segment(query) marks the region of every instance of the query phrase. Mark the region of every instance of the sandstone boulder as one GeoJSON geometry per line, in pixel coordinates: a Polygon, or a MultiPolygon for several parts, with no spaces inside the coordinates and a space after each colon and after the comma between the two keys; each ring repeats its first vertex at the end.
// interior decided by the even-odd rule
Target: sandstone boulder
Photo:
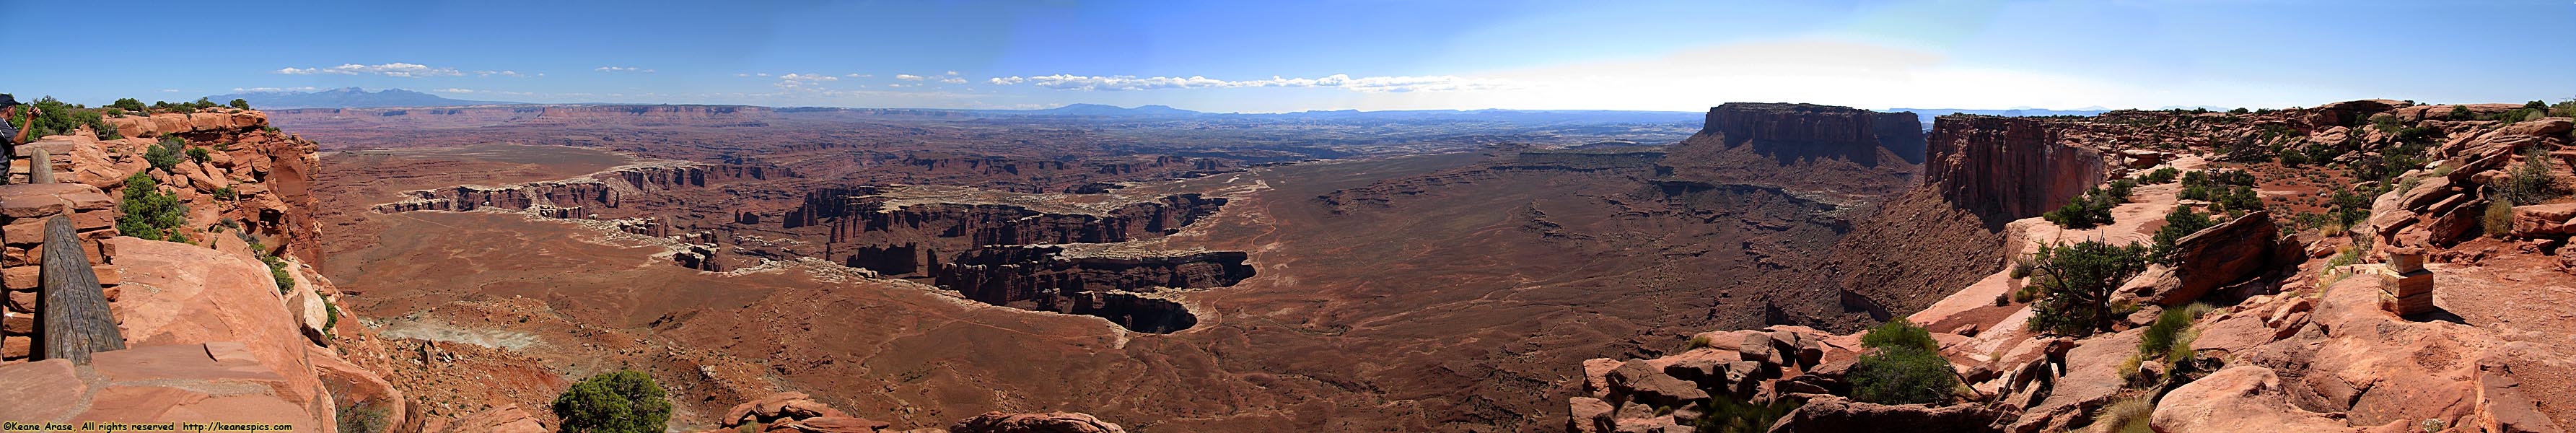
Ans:
{"type": "Polygon", "coordinates": [[[221,343],[142,346],[93,354],[91,366],[75,367],[66,359],[0,366],[0,406],[0,418],[18,422],[56,422],[76,424],[89,421],[131,423],[218,422],[233,424],[287,424],[297,431],[323,431],[330,409],[282,396],[295,390],[290,377],[311,375],[300,371],[282,374],[250,356],[239,343],[221,343]]]}
{"type": "Polygon", "coordinates": [[[1570,417],[1567,431],[1574,433],[1605,433],[1611,431],[1614,427],[1612,415],[1615,409],[1607,403],[1595,397],[1569,397],[1570,417]]]}
{"type": "Polygon", "coordinates": [[[166,113],[150,115],[150,120],[155,124],[154,129],[165,135],[195,131],[187,114],[166,113]]]}
{"type": "Polygon", "coordinates": [[[2512,232],[2514,236],[2530,238],[2576,234],[2576,203],[2562,203],[2558,204],[2517,206],[2513,208],[2514,214],[2512,232]]]}
{"type": "Polygon", "coordinates": [[[186,244],[120,237],[103,242],[117,252],[115,259],[121,271],[123,297],[116,304],[121,331],[131,346],[194,344],[225,341],[237,342],[256,360],[274,371],[294,373],[285,375],[286,385],[278,395],[301,406],[321,399],[321,383],[307,369],[310,344],[277,289],[265,265],[252,259],[186,244]]]}
{"type": "Polygon", "coordinates": [[[2239,365],[2229,367],[2169,392],[2160,400],[2151,418],[2151,424],[2158,432],[2229,432],[2272,433],[2292,431],[2303,432],[2354,432],[2361,431],[2326,415],[2302,410],[2292,406],[2284,393],[2280,379],[2271,369],[2252,365],[2239,365]]]}
{"type": "Polygon", "coordinates": [[[2279,230],[2266,212],[2259,211],[2198,231],[2175,242],[2173,287],[2157,287],[2153,294],[2144,297],[2161,305],[2176,306],[2194,302],[2217,287],[2253,276],[2266,269],[2278,243],[2279,230]]]}
{"type": "Polygon", "coordinates": [[[811,400],[809,395],[797,392],[781,392],[734,406],[720,420],[720,425],[729,428],[752,422],[767,424],[782,420],[794,420],[821,417],[850,417],[848,414],[824,404],[811,400]]]}
{"type": "Polygon", "coordinates": [[[441,428],[428,433],[547,433],[552,431],[530,413],[515,404],[507,404],[456,419],[447,423],[441,428]]]}
{"type": "Polygon", "coordinates": [[[1667,375],[1647,360],[1629,360],[1607,374],[1612,397],[1609,401],[1620,402],[1630,405],[1646,405],[1656,407],[1673,408],[1691,406],[1707,401],[1711,396],[1699,388],[1697,384],[1667,375]]]}
{"type": "Polygon", "coordinates": [[[1773,433],[1894,431],[1945,432],[1983,432],[2000,431],[2000,422],[2009,418],[2009,413],[1982,404],[1968,403],[1934,407],[1923,405],[1885,405],[1854,401],[1840,396],[1822,395],[1805,395],[1811,399],[1804,405],[1783,416],[1769,431],[1773,433]]]}
{"type": "Polygon", "coordinates": [[[801,419],[768,426],[763,432],[792,433],[871,433],[881,431],[891,426],[890,423],[854,417],[836,416],[834,417],[818,417],[801,419]]]}
{"type": "Polygon", "coordinates": [[[988,412],[981,415],[960,421],[948,428],[951,433],[1122,433],[1126,431],[1116,424],[1105,422],[1087,414],[1066,412],[1034,413],[1016,413],[988,412]]]}

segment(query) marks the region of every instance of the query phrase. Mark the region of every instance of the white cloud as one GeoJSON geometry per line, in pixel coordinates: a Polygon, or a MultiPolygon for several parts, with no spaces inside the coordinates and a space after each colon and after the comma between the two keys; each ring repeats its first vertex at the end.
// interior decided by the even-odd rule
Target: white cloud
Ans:
{"type": "Polygon", "coordinates": [[[925,80],[927,77],[917,75],[905,74],[899,74],[894,77],[900,80],[917,81],[925,80]]]}
{"type": "Polygon", "coordinates": [[[961,74],[957,71],[952,70],[948,71],[945,71],[945,75],[954,76],[960,75],[961,74]]]}
{"type": "Polygon", "coordinates": [[[863,74],[852,73],[848,74],[844,74],[845,77],[856,78],[866,78],[873,77],[873,74],[863,74]]]}
{"type": "Polygon", "coordinates": [[[635,67],[604,66],[604,67],[595,68],[595,71],[606,72],[629,72],[648,73],[657,72],[654,70],[635,67]]]}
{"type": "Polygon", "coordinates": [[[812,74],[798,74],[793,73],[779,76],[781,80],[804,81],[837,81],[840,77],[826,75],[812,74]]]}
{"type": "Polygon", "coordinates": [[[942,83],[955,84],[963,84],[968,82],[964,78],[954,77],[943,78],[937,81],[942,83]]]}
{"type": "Polygon", "coordinates": [[[439,76],[460,76],[464,73],[452,68],[441,68],[415,64],[397,62],[375,65],[347,64],[325,68],[283,68],[272,72],[281,74],[300,75],[330,74],[345,75],[374,74],[393,77],[416,78],[439,76]]]}
{"type": "Polygon", "coordinates": [[[1201,76],[1179,77],[1089,76],[1059,74],[1033,77],[1012,76],[988,79],[990,83],[1000,85],[1030,84],[1041,87],[1066,90],[1108,90],[1112,91],[1166,89],[1269,87],[1336,88],[1358,92],[1371,93],[1489,90],[1519,87],[1519,83],[1508,80],[1449,76],[1385,76],[1355,77],[1339,74],[1318,78],[1296,78],[1274,77],[1269,79],[1232,81],[1208,78],[1201,76]]]}
{"type": "Polygon", "coordinates": [[[475,71],[475,74],[480,77],[498,76],[517,77],[527,77],[530,75],[525,75],[514,71],[506,70],[500,71],[475,71]]]}

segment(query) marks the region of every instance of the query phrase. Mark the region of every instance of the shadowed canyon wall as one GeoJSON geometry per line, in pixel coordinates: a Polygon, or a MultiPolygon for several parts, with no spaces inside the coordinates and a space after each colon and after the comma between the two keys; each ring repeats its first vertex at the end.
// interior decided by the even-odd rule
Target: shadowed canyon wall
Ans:
{"type": "Polygon", "coordinates": [[[2038,215],[2067,203],[2086,189],[2104,182],[2111,173],[2112,165],[2099,150],[2059,144],[2060,133],[2043,120],[1981,116],[1945,116],[1937,119],[1929,143],[1930,159],[1925,169],[1925,182],[1951,202],[1987,220],[1990,226],[1999,227],[2001,222],[2038,215]]]}

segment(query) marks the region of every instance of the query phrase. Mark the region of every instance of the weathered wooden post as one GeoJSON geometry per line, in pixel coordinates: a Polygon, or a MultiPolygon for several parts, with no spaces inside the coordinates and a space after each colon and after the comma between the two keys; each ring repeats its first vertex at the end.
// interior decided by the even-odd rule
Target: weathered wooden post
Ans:
{"type": "Polygon", "coordinates": [[[30,174],[31,184],[53,184],[53,170],[50,158],[49,152],[42,148],[33,148],[31,152],[31,159],[30,174]]]}
{"type": "Polygon", "coordinates": [[[123,350],[125,345],[96,275],[81,246],[81,240],[67,215],[56,215],[46,222],[40,269],[39,331],[37,359],[68,359],[77,365],[87,365],[93,352],[123,350]]]}

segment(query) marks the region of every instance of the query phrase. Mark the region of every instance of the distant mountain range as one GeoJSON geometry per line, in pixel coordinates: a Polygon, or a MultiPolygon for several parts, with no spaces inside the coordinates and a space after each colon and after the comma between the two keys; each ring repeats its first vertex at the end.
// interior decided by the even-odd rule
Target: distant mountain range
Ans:
{"type": "Polygon", "coordinates": [[[254,107],[286,109],[297,108],[357,108],[457,106],[507,104],[519,104],[514,102],[477,101],[450,99],[430,94],[401,89],[389,89],[371,92],[357,87],[306,92],[286,91],[249,92],[209,96],[208,100],[220,102],[235,99],[244,99],[254,107]]]}

